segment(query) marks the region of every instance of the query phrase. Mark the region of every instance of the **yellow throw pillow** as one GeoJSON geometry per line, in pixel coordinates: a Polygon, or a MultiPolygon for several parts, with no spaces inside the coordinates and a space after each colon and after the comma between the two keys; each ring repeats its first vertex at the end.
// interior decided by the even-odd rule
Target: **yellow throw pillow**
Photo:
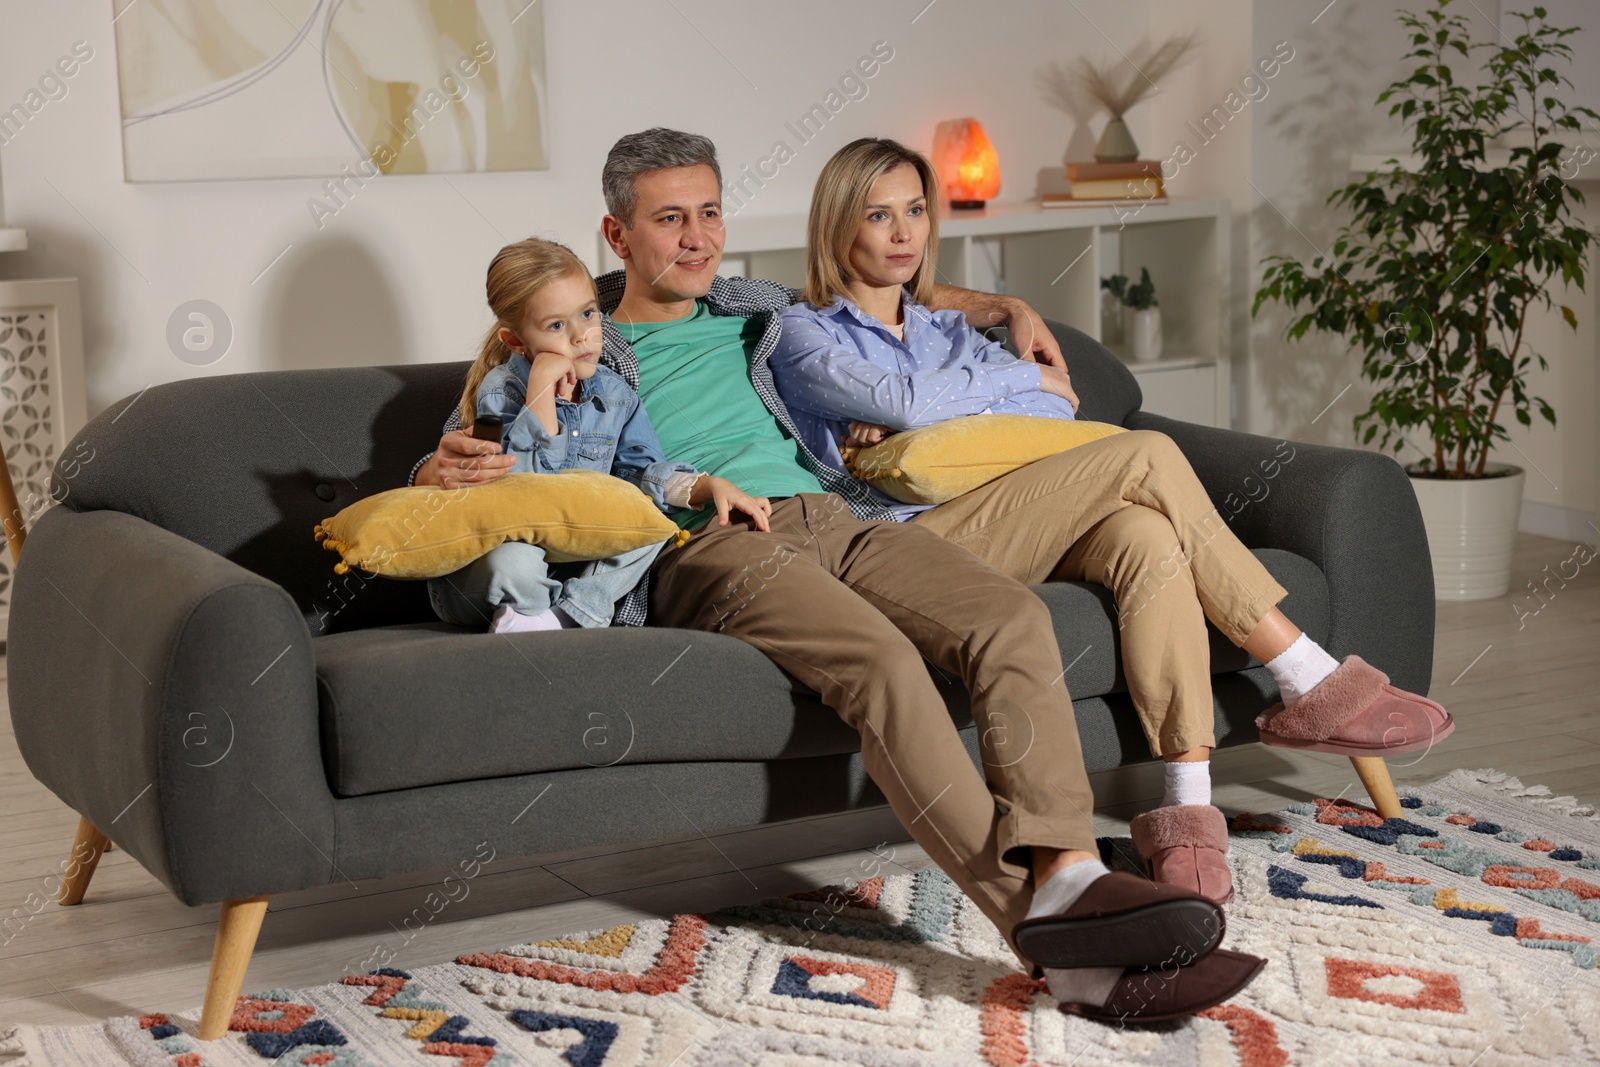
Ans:
{"type": "Polygon", "coordinates": [[[689,536],[664,515],[640,489],[610,473],[574,469],[552,474],[515,472],[484,485],[447,490],[425,486],[394,489],[357,501],[315,527],[314,536],[324,547],[343,556],[333,569],[342,575],[352,566],[391,578],[424,579],[450,574],[509,540],[542,545],[550,562],[602,559],[671,538],[681,545],[689,536]]]}
{"type": "Polygon", "coordinates": [[[912,504],[937,504],[948,501],[1032,462],[1125,430],[1114,424],[1036,416],[991,414],[959,417],[919,429],[895,433],[879,444],[863,448],[847,446],[841,450],[850,473],[897,501],[912,504]]]}

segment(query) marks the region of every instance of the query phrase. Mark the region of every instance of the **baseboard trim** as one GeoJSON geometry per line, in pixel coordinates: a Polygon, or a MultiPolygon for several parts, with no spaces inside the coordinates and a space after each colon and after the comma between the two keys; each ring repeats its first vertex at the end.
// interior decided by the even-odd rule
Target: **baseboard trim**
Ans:
{"type": "Polygon", "coordinates": [[[1545,503],[1523,500],[1518,525],[1518,531],[1561,540],[1594,544],[1597,538],[1594,513],[1545,503]]]}

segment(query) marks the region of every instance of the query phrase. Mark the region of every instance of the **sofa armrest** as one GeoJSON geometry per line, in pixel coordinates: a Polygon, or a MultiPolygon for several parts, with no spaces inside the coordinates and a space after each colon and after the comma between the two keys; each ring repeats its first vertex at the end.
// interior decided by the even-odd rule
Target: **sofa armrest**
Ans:
{"type": "Polygon", "coordinates": [[[1386,672],[1396,686],[1426,695],[1431,681],[1435,612],[1431,559],[1416,497],[1401,466],[1392,457],[1369,451],[1292,442],[1185,422],[1136,410],[1125,420],[1127,428],[1157,430],[1170,436],[1189,460],[1211,499],[1241,542],[1252,548],[1276,548],[1302,555],[1322,569],[1327,581],[1330,604],[1329,652],[1337,658],[1354,652],[1386,672]]]}
{"type": "Polygon", "coordinates": [[[77,512],[62,504],[45,512],[31,531],[17,568],[8,625],[8,691],[16,741],[29,769],[53,792],[141,862],[184,903],[199,904],[327,884],[334,876],[334,803],[322,765],[311,640],[299,610],[283,588],[192,542],[134,515],[109,510],[77,512]]]}

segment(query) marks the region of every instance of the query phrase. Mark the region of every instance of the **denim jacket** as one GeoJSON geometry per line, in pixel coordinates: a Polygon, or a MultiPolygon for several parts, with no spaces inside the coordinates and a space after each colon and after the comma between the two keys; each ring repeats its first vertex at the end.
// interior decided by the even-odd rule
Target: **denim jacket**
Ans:
{"type": "Polygon", "coordinates": [[[619,375],[602,364],[591,377],[579,383],[576,402],[556,397],[555,402],[559,433],[552,436],[525,403],[531,362],[519,353],[512,353],[508,361],[488,371],[476,392],[477,416],[502,419],[501,449],[517,458],[511,472],[552,473],[573,467],[608,472],[640,488],[664,513],[677,510],[664,499],[668,479],[675,473],[699,474],[692,465],[664,460],[658,437],[634,389],[619,375]]]}

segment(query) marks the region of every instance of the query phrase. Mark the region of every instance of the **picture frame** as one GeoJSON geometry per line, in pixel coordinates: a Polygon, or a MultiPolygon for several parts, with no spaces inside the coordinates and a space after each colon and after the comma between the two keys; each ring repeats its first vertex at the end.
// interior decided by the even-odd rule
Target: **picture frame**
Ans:
{"type": "Polygon", "coordinates": [[[548,108],[543,7],[527,0],[390,0],[371,6],[337,0],[299,0],[286,11],[241,0],[176,0],[160,4],[126,4],[114,20],[125,181],[131,183],[325,177],[337,179],[328,196],[311,199],[330,215],[369,181],[384,176],[538,170],[549,169],[548,108]]]}

